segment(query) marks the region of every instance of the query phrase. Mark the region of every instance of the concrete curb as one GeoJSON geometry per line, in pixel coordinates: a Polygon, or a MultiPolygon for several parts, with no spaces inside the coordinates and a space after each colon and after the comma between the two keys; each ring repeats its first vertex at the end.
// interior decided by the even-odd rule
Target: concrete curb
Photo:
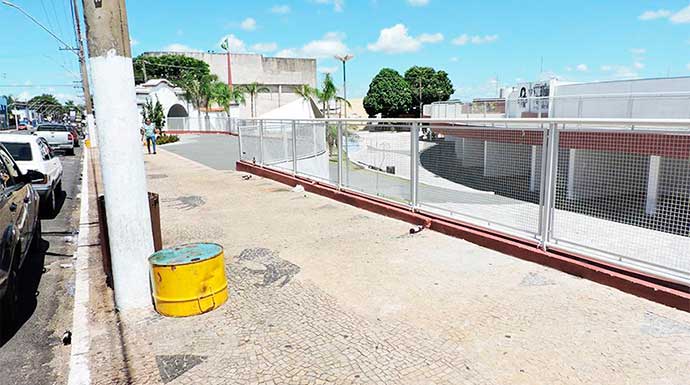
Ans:
{"type": "Polygon", "coordinates": [[[378,199],[350,191],[342,190],[301,177],[262,167],[248,162],[240,161],[236,162],[236,171],[243,171],[274,180],[292,186],[300,184],[308,191],[386,216],[418,225],[422,225],[436,231],[455,237],[525,260],[533,262],[618,289],[624,292],[685,311],[690,313],[690,288],[664,281],[629,270],[624,269],[583,256],[561,250],[543,250],[534,242],[530,242],[503,234],[474,226],[458,221],[453,221],[427,213],[413,211],[409,207],[378,199]]]}

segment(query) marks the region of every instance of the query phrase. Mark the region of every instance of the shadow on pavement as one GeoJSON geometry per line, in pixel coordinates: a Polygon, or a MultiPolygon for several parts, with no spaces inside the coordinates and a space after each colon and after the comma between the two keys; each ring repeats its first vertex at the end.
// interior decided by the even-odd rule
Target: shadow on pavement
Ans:
{"type": "Polygon", "coordinates": [[[62,209],[67,199],[73,199],[67,197],[67,193],[63,190],[58,193],[55,197],[55,207],[52,213],[49,214],[45,213],[40,214],[41,219],[50,220],[54,219],[58,216],[62,209]]]}
{"type": "MultiPolygon", "coordinates": [[[[36,251],[30,251],[18,273],[17,279],[18,301],[17,305],[16,318],[14,324],[3,324],[2,327],[8,328],[5,342],[0,342],[0,346],[4,345],[7,341],[11,340],[18,330],[28,321],[35,311],[37,304],[37,298],[40,294],[37,289],[44,273],[44,265],[46,253],[50,243],[42,238],[36,251]]],[[[50,296],[50,293],[45,294],[50,296]]]]}

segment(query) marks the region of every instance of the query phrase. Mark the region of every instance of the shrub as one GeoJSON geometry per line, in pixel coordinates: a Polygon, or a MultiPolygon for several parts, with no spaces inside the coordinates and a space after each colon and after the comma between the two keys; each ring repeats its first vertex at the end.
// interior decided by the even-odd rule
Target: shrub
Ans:
{"type": "Polygon", "coordinates": [[[176,135],[160,134],[156,139],[157,146],[158,145],[162,145],[172,143],[179,141],[179,137],[176,135]]]}

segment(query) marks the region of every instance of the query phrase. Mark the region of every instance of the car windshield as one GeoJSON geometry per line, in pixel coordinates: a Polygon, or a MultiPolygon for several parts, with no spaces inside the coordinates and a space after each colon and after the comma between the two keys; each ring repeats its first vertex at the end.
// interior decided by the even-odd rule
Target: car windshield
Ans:
{"type": "Polygon", "coordinates": [[[32,153],[31,148],[29,143],[22,143],[2,142],[2,143],[8,151],[15,161],[32,161],[32,153]]]}
{"type": "Polygon", "coordinates": [[[38,126],[37,131],[69,131],[69,130],[66,126],[62,125],[40,125],[42,126],[38,126]]]}

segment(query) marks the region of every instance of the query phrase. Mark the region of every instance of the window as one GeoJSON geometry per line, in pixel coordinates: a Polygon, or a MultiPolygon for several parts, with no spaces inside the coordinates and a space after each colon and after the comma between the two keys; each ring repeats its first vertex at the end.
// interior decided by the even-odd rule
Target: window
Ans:
{"type": "Polygon", "coordinates": [[[45,140],[45,139],[40,138],[37,142],[42,159],[45,161],[49,160],[53,158],[52,151],[49,146],[45,140]]]}
{"type": "Polygon", "coordinates": [[[37,131],[69,131],[69,130],[66,126],[62,125],[41,125],[37,127],[37,131]]]}
{"type": "Polygon", "coordinates": [[[2,143],[8,151],[15,161],[30,161],[33,159],[32,154],[31,147],[30,143],[22,143],[2,142],[2,143]]]}
{"type": "Polygon", "coordinates": [[[6,151],[0,148],[0,190],[3,191],[19,182],[17,178],[20,175],[18,171],[14,162],[6,151]]]}

